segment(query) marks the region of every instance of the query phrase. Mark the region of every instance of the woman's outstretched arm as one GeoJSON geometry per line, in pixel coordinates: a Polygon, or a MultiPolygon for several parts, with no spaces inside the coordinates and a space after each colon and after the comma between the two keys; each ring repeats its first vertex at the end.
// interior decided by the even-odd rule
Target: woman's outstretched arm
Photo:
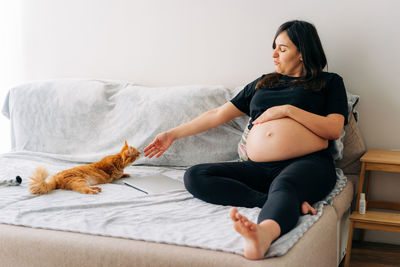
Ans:
{"type": "Polygon", "coordinates": [[[180,125],[165,132],[163,132],[157,135],[151,144],[148,145],[143,151],[146,157],[152,158],[153,156],[160,157],[170,146],[175,140],[200,133],[201,132],[214,128],[237,117],[246,115],[234,106],[231,102],[228,102],[223,105],[217,108],[208,111],[204,113],[192,120],[186,123],[180,125]]]}

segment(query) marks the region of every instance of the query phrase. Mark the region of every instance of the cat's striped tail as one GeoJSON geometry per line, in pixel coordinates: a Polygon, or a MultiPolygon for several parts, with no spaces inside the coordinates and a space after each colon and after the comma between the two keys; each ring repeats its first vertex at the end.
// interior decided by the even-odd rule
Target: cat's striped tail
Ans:
{"type": "Polygon", "coordinates": [[[32,194],[37,194],[39,195],[48,193],[53,190],[56,189],[56,182],[54,179],[50,179],[50,181],[46,183],[46,179],[49,175],[47,170],[43,167],[37,167],[33,174],[33,177],[29,177],[32,181],[29,185],[29,189],[32,194]]]}

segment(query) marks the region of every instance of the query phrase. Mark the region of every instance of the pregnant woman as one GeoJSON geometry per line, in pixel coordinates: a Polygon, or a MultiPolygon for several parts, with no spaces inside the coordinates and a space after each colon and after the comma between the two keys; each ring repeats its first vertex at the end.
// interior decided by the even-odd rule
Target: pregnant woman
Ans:
{"type": "Polygon", "coordinates": [[[235,229],[245,239],[244,256],[249,259],[262,259],[275,239],[293,229],[302,213],[316,212],[311,205],[325,197],[335,187],[336,175],[333,160],[329,151],[330,140],[339,138],[348,115],[346,93],[343,81],[339,75],[323,71],[327,62],[317,31],[312,24],[302,21],[289,21],[280,26],[274,38],[272,56],[275,67],[275,72],[262,76],[246,86],[229,102],[217,108],[204,113],[191,121],[157,135],[152,143],[144,149],[145,157],[161,156],[175,140],[202,132],[244,115],[250,116],[249,131],[246,145],[248,160],[241,162],[209,163],[196,165],[188,169],[184,176],[185,185],[188,191],[196,197],[210,203],[244,207],[261,207],[258,222],[251,222],[234,207],[229,212],[235,229]]]}

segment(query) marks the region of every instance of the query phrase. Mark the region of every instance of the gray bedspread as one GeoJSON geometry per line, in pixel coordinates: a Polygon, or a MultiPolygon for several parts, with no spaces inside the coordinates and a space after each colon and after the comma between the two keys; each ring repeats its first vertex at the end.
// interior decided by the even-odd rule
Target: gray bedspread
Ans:
{"type": "MultiPolygon", "coordinates": [[[[240,235],[234,231],[231,220],[228,215],[230,206],[224,206],[209,204],[195,198],[185,190],[181,190],[151,195],[146,195],[122,184],[122,179],[111,184],[101,185],[103,191],[97,195],[85,195],[72,191],[56,190],[46,195],[37,196],[29,194],[28,187],[29,179],[27,178],[37,166],[46,166],[51,174],[78,165],[77,163],[55,158],[43,153],[23,152],[14,152],[0,155],[0,179],[9,179],[19,175],[24,179],[20,186],[0,187],[0,223],[48,229],[77,232],[96,235],[110,236],[195,247],[239,254],[243,255],[243,241],[240,235]]],[[[333,199],[343,188],[347,180],[340,169],[337,169],[337,183],[333,191],[324,200],[313,205],[319,212],[314,216],[308,215],[302,216],[294,229],[281,237],[273,243],[265,257],[281,256],[288,251],[322,214],[323,205],[330,205],[333,199]]],[[[133,176],[139,176],[160,173],[181,181],[184,173],[184,168],[177,167],[133,166],[125,170],[133,176]]],[[[238,210],[255,222],[259,212],[260,208],[239,208],[238,210]]]]}

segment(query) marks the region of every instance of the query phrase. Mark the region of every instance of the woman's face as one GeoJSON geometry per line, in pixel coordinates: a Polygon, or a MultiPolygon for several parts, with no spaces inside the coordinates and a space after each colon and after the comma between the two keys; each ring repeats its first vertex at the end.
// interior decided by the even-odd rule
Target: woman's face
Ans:
{"type": "Polygon", "coordinates": [[[276,71],[281,74],[294,77],[298,77],[302,76],[303,71],[303,67],[302,56],[298,49],[293,43],[288,36],[286,31],[282,31],[277,37],[275,41],[275,48],[272,55],[276,71]]]}

